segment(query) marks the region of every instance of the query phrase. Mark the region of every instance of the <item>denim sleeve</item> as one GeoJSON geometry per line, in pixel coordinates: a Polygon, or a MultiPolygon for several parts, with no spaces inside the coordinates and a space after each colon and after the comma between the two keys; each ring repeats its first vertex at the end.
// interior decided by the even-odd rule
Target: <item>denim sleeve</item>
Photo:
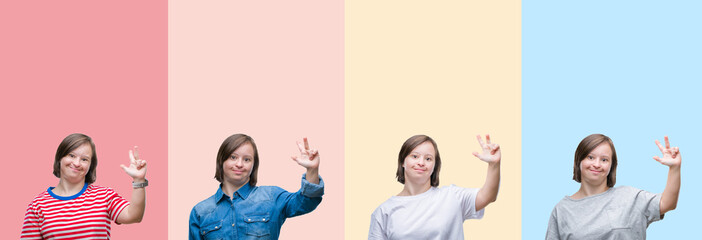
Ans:
{"type": "Polygon", "coordinates": [[[189,240],[199,240],[201,239],[199,221],[195,208],[193,208],[190,215],[189,222],[189,240]]]}
{"type": "Polygon", "coordinates": [[[306,180],[306,174],[303,174],[301,182],[301,187],[298,192],[292,193],[285,191],[282,193],[278,199],[284,204],[284,213],[286,218],[297,216],[311,212],[321,203],[324,192],[324,183],[321,175],[319,178],[319,184],[315,184],[311,183],[306,180]]]}

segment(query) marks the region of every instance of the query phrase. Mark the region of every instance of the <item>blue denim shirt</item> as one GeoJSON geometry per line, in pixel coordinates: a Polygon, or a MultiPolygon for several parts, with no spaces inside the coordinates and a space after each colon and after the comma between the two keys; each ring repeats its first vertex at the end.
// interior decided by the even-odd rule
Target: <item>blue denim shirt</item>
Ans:
{"type": "Polygon", "coordinates": [[[252,187],[247,183],[235,192],[233,199],[224,194],[220,186],[215,194],[194,206],[190,214],[189,227],[189,240],[210,239],[278,239],[281,227],[286,218],[293,217],[311,212],[320,204],[324,190],[324,183],[320,176],[318,185],[308,182],[303,173],[301,187],[298,192],[292,193],[276,186],[270,186],[252,187]]]}

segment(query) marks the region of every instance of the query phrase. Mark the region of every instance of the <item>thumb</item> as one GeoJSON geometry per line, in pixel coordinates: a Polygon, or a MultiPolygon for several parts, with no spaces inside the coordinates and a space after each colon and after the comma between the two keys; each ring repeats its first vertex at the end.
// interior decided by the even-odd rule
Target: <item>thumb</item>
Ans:
{"type": "Polygon", "coordinates": [[[480,158],[479,157],[479,154],[480,153],[476,152],[471,153],[476,157],[480,158]]]}
{"type": "Polygon", "coordinates": [[[122,164],[120,164],[120,167],[126,172],[128,168],[124,165],[122,164]]]}

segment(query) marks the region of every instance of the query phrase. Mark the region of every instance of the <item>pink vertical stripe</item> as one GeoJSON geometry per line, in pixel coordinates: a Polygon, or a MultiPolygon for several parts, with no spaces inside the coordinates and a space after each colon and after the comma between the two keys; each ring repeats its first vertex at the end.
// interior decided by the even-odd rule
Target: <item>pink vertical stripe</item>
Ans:
{"type": "Polygon", "coordinates": [[[61,140],[70,133],[81,132],[91,136],[96,143],[98,158],[98,178],[96,184],[113,188],[128,200],[131,195],[131,179],[120,169],[119,164],[128,164],[127,150],[134,145],[140,146],[142,158],[149,161],[147,176],[151,183],[147,190],[147,210],[143,223],[134,225],[113,225],[112,236],[116,239],[140,239],[154,237],[162,240],[167,232],[167,1],[1,1],[0,6],[0,78],[0,110],[2,117],[0,144],[6,165],[1,181],[7,186],[0,210],[6,217],[0,219],[0,239],[16,239],[19,235],[26,206],[38,194],[59,181],[51,173],[55,151],[61,140]]]}

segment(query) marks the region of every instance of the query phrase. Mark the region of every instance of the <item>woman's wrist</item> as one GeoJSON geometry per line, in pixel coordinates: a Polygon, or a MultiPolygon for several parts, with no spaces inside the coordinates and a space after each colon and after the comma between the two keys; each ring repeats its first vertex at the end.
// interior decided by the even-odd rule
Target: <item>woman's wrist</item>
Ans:
{"type": "Polygon", "coordinates": [[[318,168],[308,168],[307,170],[307,174],[308,176],[313,175],[318,175],[318,168]]]}

